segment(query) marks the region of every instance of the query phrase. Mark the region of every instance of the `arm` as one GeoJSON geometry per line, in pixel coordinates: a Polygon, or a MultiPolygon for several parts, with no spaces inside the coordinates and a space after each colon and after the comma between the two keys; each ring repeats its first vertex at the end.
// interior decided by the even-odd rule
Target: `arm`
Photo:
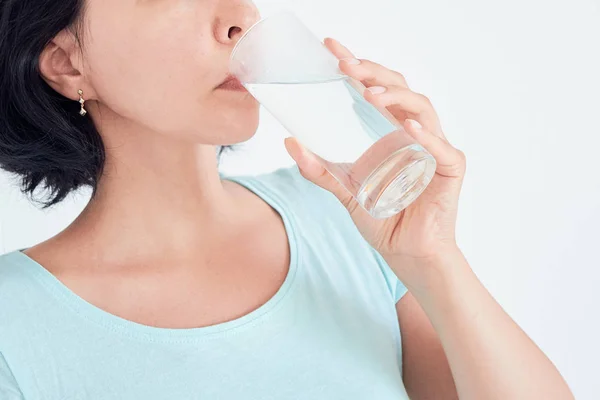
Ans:
{"type": "MultiPolygon", "coordinates": [[[[479,281],[460,250],[456,248],[441,257],[427,261],[427,265],[420,265],[421,262],[393,259],[386,260],[395,271],[410,269],[423,271],[417,285],[406,285],[426,314],[439,338],[446,355],[460,399],[574,399],[571,391],[559,372],[545,355],[505,312],[479,281]]],[[[407,332],[407,387],[428,394],[423,387],[428,377],[413,377],[412,369],[422,370],[426,361],[416,362],[417,352],[427,352],[425,357],[431,360],[441,358],[434,350],[423,350],[423,344],[412,351],[408,347],[418,340],[413,338],[421,334],[415,331],[422,331],[428,337],[431,333],[415,311],[416,327],[409,328],[411,311],[409,310],[403,323],[407,332]]],[[[424,372],[437,382],[447,382],[439,370],[424,372]]],[[[435,343],[434,339],[424,339],[429,343],[435,343]]],[[[403,314],[404,305],[400,304],[399,308],[403,314]]],[[[415,307],[408,305],[407,309],[415,307]]]]}
{"type": "Polygon", "coordinates": [[[396,306],[402,340],[402,353],[403,379],[407,392],[412,400],[456,400],[458,396],[450,368],[440,340],[427,316],[412,294],[407,292],[398,302],[396,306]]]}

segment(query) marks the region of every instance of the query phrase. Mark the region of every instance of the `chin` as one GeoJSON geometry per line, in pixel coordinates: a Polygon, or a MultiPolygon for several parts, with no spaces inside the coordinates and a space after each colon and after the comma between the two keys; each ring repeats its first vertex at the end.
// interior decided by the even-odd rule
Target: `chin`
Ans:
{"type": "Polygon", "coordinates": [[[215,144],[222,145],[232,145],[247,141],[255,135],[257,131],[259,123],[259,117],[258,112],[246,115],[237,114],[236,118],[227,119],[219,122],[213,131],[215,144]]]}
{"type": "MultiPolygon", "coordinates": [[[[255,135],[259,124],[259,102],[248,94],[243,101],[227,102],[205,107],[202,113],[191,125],[194,133],[195,139],[208,144],[219,145],[232,145],[247,141],[255,135]]],[[[190,122],[186,124],[190,127],[190,122]]]]}
{"type": "Polygon", "coordinates": [[[222,133],[222,139],[224,139],[228,142],[222,144],[234,144],[246,141],[253,137],[256,133],[259,123],[259,104],[255,101],[250,107],[238,108],[232,113],[224,119],[224,123],[220,130],[222,133]]]}
{"type": "Polygon", "coordinates": [[[249,124],[241,126],[237,125],[231,127],[223,133],[221,139],[222,144],[228,145],[235,144],[247,141],[251,139],[256,133],[258,128],[258,123],[254,124],[249,124]]]}

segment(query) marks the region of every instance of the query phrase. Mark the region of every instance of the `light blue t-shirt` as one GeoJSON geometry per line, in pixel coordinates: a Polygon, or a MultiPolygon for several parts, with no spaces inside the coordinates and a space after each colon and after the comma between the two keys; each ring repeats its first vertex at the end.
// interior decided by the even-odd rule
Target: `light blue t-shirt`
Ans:
{"type": "Polygon", "coordinates": [[[291,260],[287,276],[277,293],[263,305],[241,318],[211,326],[188,329],[170,329],[147,326],[123,319],[100,309],[80,298],[40,265],[19,250],[0,256],[0,400],[18,400],[211,399],[234,400],[272,399],[349,400],[357,399],[398,400],[408,398],[402,380],[401,340],[395,304],[407,291],[379,254],[362,238],[346,210],[332,194],[304,179],[294,166],[255,176],[221,176],[247,186],[281,214],[289,237],[291,260]]]}

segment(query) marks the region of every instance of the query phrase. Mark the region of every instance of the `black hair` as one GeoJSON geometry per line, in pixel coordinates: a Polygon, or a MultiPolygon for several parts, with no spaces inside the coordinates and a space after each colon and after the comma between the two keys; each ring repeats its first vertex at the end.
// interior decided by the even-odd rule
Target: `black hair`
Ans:
{"type": "MultiPolygon", "coordinates": [[[[70,29],[81,44],[84,0],[0,0],[0,168],[21,177],[21,191],[47,209],[65,199],[68,194],[84,186],[90,186],[94,197],[105,163],[105,148],[100,135],[89,116],[79,116],[80,104],[57,93],[43,79],[39,70],[39,57],[46,45],[62,30],[70,29]],[[33,193],[40,186],[47,192],[44,200],[37,200],[33,193]]],[[[223,152],[233,146],[220,146],[216,156],[220,159],[223,152]]]]}

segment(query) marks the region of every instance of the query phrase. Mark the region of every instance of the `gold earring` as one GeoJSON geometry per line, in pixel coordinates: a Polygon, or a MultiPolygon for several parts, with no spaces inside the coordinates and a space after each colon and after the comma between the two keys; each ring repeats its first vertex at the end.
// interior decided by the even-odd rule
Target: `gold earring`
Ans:
{"type": "Polygon", "coordinates": [[[81,116],[85,116],[87,112],[84,108],[85,101],[83,98],[83,92],[80,88],[78,91],[78,93],[80,97],[79,102],[81,105],[81,109],[79,113],[81,116]]]}

